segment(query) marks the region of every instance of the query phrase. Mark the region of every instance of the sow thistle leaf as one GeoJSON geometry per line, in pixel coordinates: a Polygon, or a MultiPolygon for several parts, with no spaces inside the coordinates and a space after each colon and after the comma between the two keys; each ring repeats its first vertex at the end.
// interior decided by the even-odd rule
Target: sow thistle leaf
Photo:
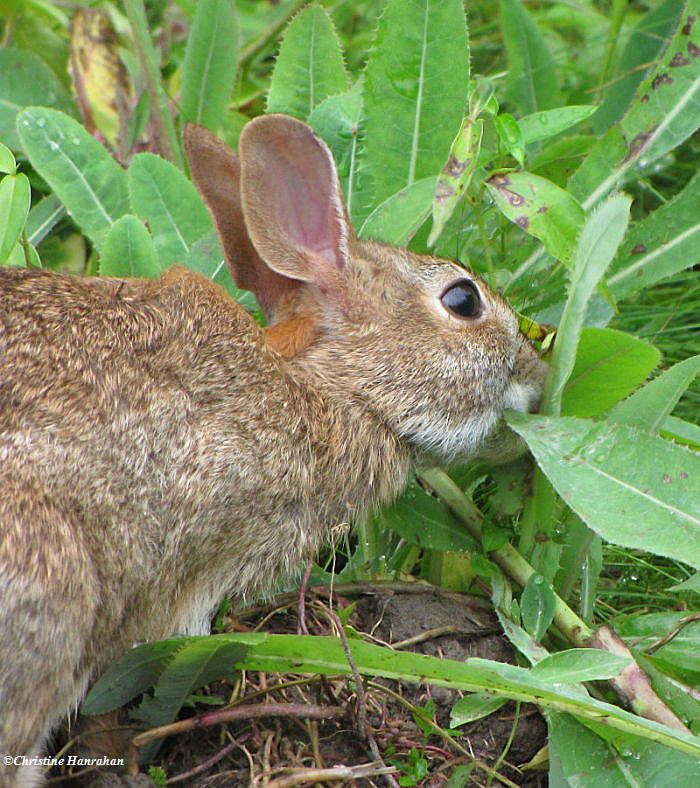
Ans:
{"type": "Polygon", "coordinates": [[[661,354],[658,350],[644,341],[623,332],[605,328],[583,328],[578,345],[575,364],[563,392],[562,403],[562,414],[589,417],[602,413],[626,397],[643,382],[660,361],[661,354]]]}
{"type": "Polygon", "coordinates": [[[379,240],[399,246],[405,246],[429,216],[435,192],[436,177],[428,177],[415,182],[396,193],[379,205],[367,218],[358,232],[359,238],[379,240]]]}
{"type": "Polygon", "coordinates": [[[347,91],[348,81],[340,45],[333,25],[326,11],[316,3],[311,3],[293,19],[286,31],[272,77],[267,103],[267,113],[281,112],[292,115],[306,121],[314,108],[330,95],[347,91]]]}
{"type": "Polygon", "coordinates": [[[144,277],[149,278],[158,276],[162,269],[158,263],[153,241],[147,229],[139,219],[132,215],[127,215],[120,218],[112,227],[106,239],[99,266],[99,273],[104,276],[129,277],[144,277]]]}
{"type": "Polygon", "coordinates": [[[75,106],[66,90],[46,63],[34,53],[28,51],[8,48],[0,48],[0,137],[9,148],[16,150],[23,150],[16,128],[17,114],[25,107],[36,106],[51,107],[70,114],[75,114],[75,106]]]}
{"type": "Polygon", "coordinates": [[[682,191],[643,220],[631,227],[612,266],[612,272],[607,280],[611,292],[617,298],[624,297],[695,264],[700,258],[700,175],[696,174],[682,191]]]}
{"type": "Polygon", "coordinates": [[[367,122],[365,144],[365,162],[374,180],[376,205],[417,180],[436,174],[446,161],[449,148],[461,124],[465,111],[469,79],[467,31],[463,3],[459,0],[389,0],[379,22],[374,48],[370,55],[365,72],[365,106],[367,122]]]}
{"type": "Polygon", "coordinates": [[[545,179],[527,172],[512,172],[492,176],[485,182],[500,211],[510,220],[529,234],[543,241],[549,252],[558,259],[569,264],[573,257],[577,239],[585,220],[585,213],[577,201],[567,192],[545,179]]]}
{"type": "Polygon", "coordinates": [[[229,0],[199,0],[187,43],[182,74],[181,107],[182,120],[199,124],[216,131],[221,125],[238,63],[239,33],[235,4],[229,0]]]}
{"type": "Polygon", "coordinates": [[[147,221],[153,237],[160,265],[164,268],[176,262],[183,263],[189,255],[193,244],[212,229],[211,219],[194,186],[175,166],[161,158],[149,153],[142,153],[134,156],[128,171],[128,185],[133,210],[141,221],[147,221]]]}
{"type": "Polygon", "coordinates": [[[599,423],[570,417],[550,418],[510,412],[507,419],[510,426],[524,438],[542,470],[563,499],[591,529],[609,542],[666,556],[698,567],[700,563],[700,456],[685,448],[621,424],[599,423]]]}
{"type": "Polygon", "coordinates": [[[98,249],[102,248],[106,237],[114,222],[128,211],[128,197],[125,172],[102,145],[77,122],[59,111],[41,107],[24,109],[18,116],[17,123],[21,143],[33,167],[47,181],[73,218],[98,249]]]}

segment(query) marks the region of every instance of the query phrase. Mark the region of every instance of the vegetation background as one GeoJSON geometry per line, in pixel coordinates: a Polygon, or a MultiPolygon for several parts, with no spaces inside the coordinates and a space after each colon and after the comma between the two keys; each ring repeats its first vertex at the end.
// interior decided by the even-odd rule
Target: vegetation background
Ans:
{"type": "MultiPolygon", "coordinates": [[[[223,612],[212,639],[179,639],[134,650],[95,686],[83,710],[97,714],[143,696],[130,715],[150,727],[173,721],[182,708],[218,702],[195,691],[238,670],[350,675],[345,685],[363,696],[361,675],[446,685],[463,691],[446,721],[438,721],[432,701],[411,710],[420,737],[409,746],[375,727],[368,739],[376,776],[389,760],[401,785],[513,783],[501,768],[512,737],[491,765],[470,759],[458,736],[479,719],[514,698],[513,736],[522,700],[538,703],[548,726],[549,746],[540,759],[553,786],[698,784],[700,625],[697,612],[700,539],[697,321],[700,297],[694,269],[700,258],[700,182],[695,131],[700,123],[700,3],[696,0],[525,2],[518,0],[368,0],[307,3],[255,0],[59,3],[42,0],[0,0],[0,265],[39,265],[82,274],[154,276],[176,261],[205,273],[253,311],[257,305],[229,279],[208,214],[188,178],[179,135],[186,120],[208,126],[233,147],[246,120],[264,112],[286,112],[309,122],[329,145],[336,159],[350,213],[359,234],[459,260],[502,289],[522,317],[522,328],[550,355],[552,371],[541,416],[509,415],[535,457],[505,466],[423,470],[396,505],[374,515],[312,571],[310,584],[351,583],[423,581],[447,590],[488,596],[517,656],[517,666],[486,660],[451,661],[370,644],[352,625],[352,603],[327,612],[341,638],[225,632],[223,612]],[[639,667],[651,680],[640,689],[639,667]]],[[[166,780],[163,767],[150,771],[154,782],[166,780]]],[[[517,769],[517,783],[536,779],[517,769]]]]}

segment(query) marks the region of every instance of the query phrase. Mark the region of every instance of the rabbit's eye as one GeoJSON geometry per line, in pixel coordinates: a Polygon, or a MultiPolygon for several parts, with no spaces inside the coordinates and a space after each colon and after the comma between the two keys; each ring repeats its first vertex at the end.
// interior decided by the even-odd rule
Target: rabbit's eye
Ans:
{"type": "Polygon", "coordinates": [[[478,316],[480,309],[480,300],[478,292],[475,286],[468,280],[461,280],[450,286],[443,294],[441,298],[441,302],[446,309],[458,317],[467,318],[472,318],[478,316]]]}

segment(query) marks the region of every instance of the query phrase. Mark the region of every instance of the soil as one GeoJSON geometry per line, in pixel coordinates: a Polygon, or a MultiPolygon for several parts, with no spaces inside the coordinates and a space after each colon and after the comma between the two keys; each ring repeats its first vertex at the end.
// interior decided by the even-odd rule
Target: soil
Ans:
{"type": "MultiPolygon", "coordinates": [[[[371,752],[371,742],[358,734],[360,710],[352,676],[336,678],[245,673],[238,684],[223,682],[208,686],[207,692],[219,696],[227,704],[235,694],[237,704],[316,704],[324,708],[343,706],[341,718],[312,720],[288,716],[250,718],[196,729],[165,739],[154,762],[163,768],[173,784],[195,788],[227,786],[356,786],[360,788],[389,785],[371,752]],[[343,765],[350,768],[366,765],[367,771],[346,771],[344,779],[331,779],[328,770],[343,765]]],[[[461,693],[443,687],[364,679],[366,717],[377,749],[387,766],[398,766],[394,784],[452,788],[468,785],[546,786],[546,772],[522,768],[543,748],[546,738],[546,724],[534,705],[508,703],[489,716],[448,733],[426,735],[415,722],[413,707],[424,707],[440,728],[449,729],[451,709],[461,693]],[[496,771],[490,774],[473,761],[477,760],[496,771]]],[[[483,599],[443,591],[419,584],[369,589],[336,600],[342,608],[356,601],[348,623],[378,643],[461,662],[471,656],[514,663],[513,650],[501,632],[495,616],[483,599]]],[[[262,620],[264,631],[288,633],[298,631],[296,600],[283,608],[258,610],[228,621],[230,629],[252,628],[262,620]]],[[[92,771],[79,776],[51,773],[51,784],[68,788],[154,785],[144,774],[134,779],[106,772],[92,771]]],[[[305,622],[311,634],[332,634],[332,618],[324,598],[311,592],[307,596],[305,622]]],[[[111,734],[97,746],[91,737],[93,753],[118,752],[126,744],[111,734]]],[[[181,718],[204,714],[216,707],[202,705],[182,709],[181,718]]],[[[71,731],[72,741],[82,742],[80,725],[71,731]]],[[[128,722],[127,712],[122,711],[120,722],[128,722]]],[[[114,716],[102,725],[114,727],[114,716]]]]}

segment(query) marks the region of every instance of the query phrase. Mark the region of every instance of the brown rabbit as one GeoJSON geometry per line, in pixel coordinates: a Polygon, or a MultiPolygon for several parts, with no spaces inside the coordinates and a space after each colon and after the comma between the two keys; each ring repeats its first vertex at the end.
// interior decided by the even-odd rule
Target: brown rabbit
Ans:
{"type": "MultiPolygon", "coordinates": [[[[515,454],[520,449],[503,424],[502,410],[536,408],[547,368],[518,330],[515,315],[498,295],[460,266],[382,244],[358,241],[349,223],[330,151],[306,124],[289,117],[274,114],[250,121],[240,137],[240,159],[205,129],[188,126],[184,140],[194,180],[215,221],[226,259],[237,285],[255,292],[270,325],[264,330],[220,288],[198,274],[174,268],[155,281],[66,277],[38,270],[3,269],[0,276],[0,753],[17,757],[38,752],[52,726],[78,704],[91,680],[135,643],[179,633],[204,633],[224,593],[249,597],[298,569],[339,524],[347,523],[400,493],[412,463],[515,454]]],[[[3,765],[0,784],[29,784],[30,774],[3,765]]]]}

